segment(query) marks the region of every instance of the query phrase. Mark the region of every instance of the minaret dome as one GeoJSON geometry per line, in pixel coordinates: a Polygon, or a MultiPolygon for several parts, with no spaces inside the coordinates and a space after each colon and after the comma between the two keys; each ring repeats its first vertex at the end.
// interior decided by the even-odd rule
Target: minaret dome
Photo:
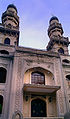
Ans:
{"type": "Polygon", "coordinates": [[[54,22],[59,22],[58,18],[55,16],[51,17],[51,18],[49,22],[51,24],[54,22]]]}
{"type": "Polygon", "coordinates": [[[11,25],[9,26],[19,27],[19,18],[17,14],[17,7],[16,9],[15,5],[11,4],[9,5],[8,5],[7,9],[2,15],[2,23],[5,25],[11,25]]]}
{"type": "Polygon", "coordinates": [[[15,5],[14,4],[10,4],[9,6],[8,4],[7,10],[13,12],[17,14],[17,9],[15,5]]]}
{"type": "Polygon", "coordinates": [[[49,23],[48,34],[50,38],[54,36],[55,34],[55,36],[59,36],[63,35],[63,30],[62,26],[59,22],[58,18],[55,16],[54,16],[50,19],[49,23]]]}

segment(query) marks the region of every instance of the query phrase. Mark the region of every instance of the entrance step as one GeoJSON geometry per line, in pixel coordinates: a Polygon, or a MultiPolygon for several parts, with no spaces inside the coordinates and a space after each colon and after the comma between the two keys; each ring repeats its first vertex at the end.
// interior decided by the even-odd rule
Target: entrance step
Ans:
{"type": "Polygon", "coordinates": [[[25,119],[65,119],[62,117],[32,117],[30,118],[22,118],[25,119]]]}

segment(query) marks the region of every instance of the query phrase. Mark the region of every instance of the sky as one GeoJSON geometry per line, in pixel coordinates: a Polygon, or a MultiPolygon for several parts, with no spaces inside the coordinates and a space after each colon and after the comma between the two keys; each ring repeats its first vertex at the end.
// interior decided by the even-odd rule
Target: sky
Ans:
{"type": "Polygon", "coordinates": [[[64,31],[64,35],[65,37],[69,37],[70,39],[70,26],[69,28],[70,24],[70,0],[0,0],[0,21],[1,23],[1,19],[2,13],[8,8],[6,7],[10,4],[14,4],[16,7],[18,11],[18,15],[20,19],[19,29],[20,31],[19,45],[25,47],[30,47],[38,49],[46,49],[46,47],[49,41],[49,38],[47,32],[49,24],[49,21],[52,16],[57,16],[59,20],[59,21],[62,25],[64,31]]]}

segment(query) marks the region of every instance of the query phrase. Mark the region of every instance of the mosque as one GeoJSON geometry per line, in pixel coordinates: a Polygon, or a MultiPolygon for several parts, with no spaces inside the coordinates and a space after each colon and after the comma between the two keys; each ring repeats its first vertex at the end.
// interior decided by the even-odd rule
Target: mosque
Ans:
{"type": "Polygon", "coordinates": [[[70,110],[70,56],[68,50],[69,42],[70,44],[68,37],[64,37],[63,34],[63,29],[61,24],[56,16],[54,16],[50,19],[49,24],[48,30],[49,42],[46,48],[46,50],[42,50],[30,48],[20,47],[19,44],[19,32],[20,34],[19,27],[19,18],[17,14],[17,9],[14,4],[10,4],[2,15],[2,23],[0,23],[0,119],[51,119],[55,119],[56,116],[57,118],[58,119],[63,119],[65,113],[69,112],[70,110]]]}

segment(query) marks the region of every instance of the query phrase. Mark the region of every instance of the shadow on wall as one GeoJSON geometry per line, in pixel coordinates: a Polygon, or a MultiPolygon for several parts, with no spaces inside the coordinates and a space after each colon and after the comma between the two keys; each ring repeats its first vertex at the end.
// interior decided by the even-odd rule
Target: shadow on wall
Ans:
{"type": "Polygon", "coordinates": [[[64,119],[70,119],[70,112],[68,112],[64,115],[64,119]]]}

